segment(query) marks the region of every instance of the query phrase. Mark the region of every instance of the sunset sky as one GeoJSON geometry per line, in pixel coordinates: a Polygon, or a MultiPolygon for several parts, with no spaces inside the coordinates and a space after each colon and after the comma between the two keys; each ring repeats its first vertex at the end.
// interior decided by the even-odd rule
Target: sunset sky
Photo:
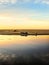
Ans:
{"type": "Polygon", "coordinates": [[[49,29],[49,0],[0,0],[0,29],[49,29]]]}

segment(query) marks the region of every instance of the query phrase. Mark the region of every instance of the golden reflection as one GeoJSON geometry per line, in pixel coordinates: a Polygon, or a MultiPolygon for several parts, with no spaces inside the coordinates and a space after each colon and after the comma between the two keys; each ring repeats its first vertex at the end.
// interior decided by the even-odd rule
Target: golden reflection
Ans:
{"type": "Polygon", "coordinates": [[[40,36],[32,36],[32,35],[31,36],[20,36],[20,35],[0,35],[0,41],[4,42],[3,41],[9,42],[8,41],[12,41],[12,42],[18,41],[19,43],[20,41],[29,41],[29,40],[35,40],[36,38],[37,40],[45,40],[46,39],[48,40],[49,39],[49,35],[43,35],[43,36],[41,35],[40,36]],[[19,41],[18,40],[19,40],[19,41]]]}
{"type": "MultiPolygon", "coordinates": [[[[12,35],[11,36],[9,35],[0,35],[0,45],[4,45],[13,44],[25,44],[23,43],[28,44],[30,42],[34,42],[41,41],[48,41],[49,40],[49,36],[44,35],[46,36],[26,36],[28,37],[22,36],[18,36],[14,35],[16,36],[12,35]]],[[[33,44],[34,43],[32,43],[32,44],[33,44]]]]}

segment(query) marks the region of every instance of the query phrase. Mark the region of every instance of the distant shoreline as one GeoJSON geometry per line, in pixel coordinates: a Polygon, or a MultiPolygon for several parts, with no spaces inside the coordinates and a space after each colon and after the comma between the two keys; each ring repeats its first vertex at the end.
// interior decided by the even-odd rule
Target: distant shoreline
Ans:
{"type": "Polygon", "coordinates": [[[19,35],[23,36],[32,35],[37,35],[35,36],[40,35],[49,35],[49,30],[45,29],[46,30],[42,29],[10,29],[12,30],[8,29],[10,30],[6,29],[2,30],[4,29],[0,30],[0,35],[19,35]]]}

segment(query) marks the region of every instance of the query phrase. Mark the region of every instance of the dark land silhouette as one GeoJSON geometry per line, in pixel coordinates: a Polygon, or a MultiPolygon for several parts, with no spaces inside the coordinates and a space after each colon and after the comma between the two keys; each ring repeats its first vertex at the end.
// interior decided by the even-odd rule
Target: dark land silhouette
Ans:
{"type": "Polygon", "coordinates": [[[19,35],[23,36],[32,35],[49,35],[49,30],[42,29],[44,30],[40,29],[4,29],[0,30],[0,35],[19,35]]]}

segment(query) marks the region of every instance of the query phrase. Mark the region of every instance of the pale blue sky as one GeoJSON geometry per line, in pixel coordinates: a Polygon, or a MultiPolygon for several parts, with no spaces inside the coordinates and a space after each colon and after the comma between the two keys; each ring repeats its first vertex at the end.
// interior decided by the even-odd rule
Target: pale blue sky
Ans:
{"type": "Polygon", "coordinates": [[[43,27],[43,28],[48,28],[49,29],[49,0],[0,0],[0,20],[1,22],[0,22],[0,25],[2,25],[0,28],[4,27],[4,26],[6,27],[7,25],[10,27],[13,26],[13,28],[15,27],[15,28],[22,28],[22,26],[24,26],[24,28],[42,28],[43,27]],[[26,22],[27,22],[27,23],[26,22]],[[6,24],[5,24],[6,23],[6,24]],[[8,24],[7,23],[8,23],[8,24]],[[6,25],[6,26],[5,26],[6,25]],[[20,26],[19,25],[20,25],[20,26]],[[17,26],[17,27],[16,27],[17,26]]]}

